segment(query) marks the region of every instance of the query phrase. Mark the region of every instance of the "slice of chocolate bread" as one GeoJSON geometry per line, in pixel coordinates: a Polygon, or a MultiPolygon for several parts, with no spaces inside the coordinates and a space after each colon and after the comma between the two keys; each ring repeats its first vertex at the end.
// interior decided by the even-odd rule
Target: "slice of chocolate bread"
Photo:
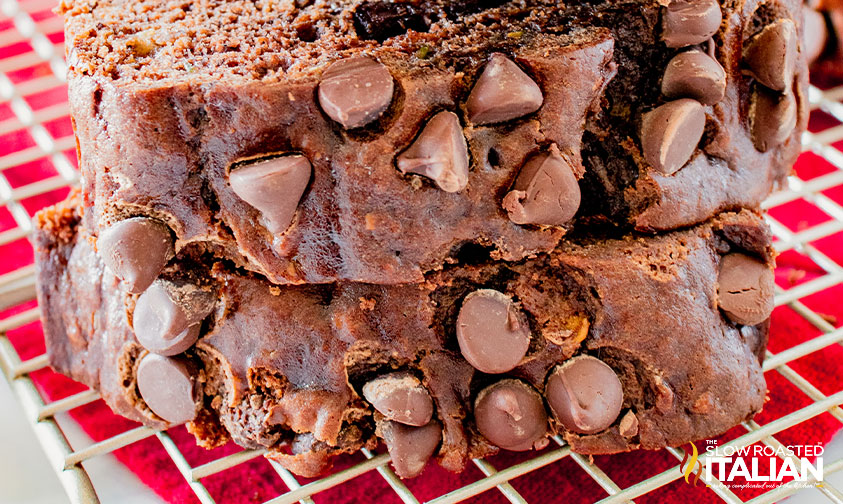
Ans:
{"type": "Polygon", "coordinates": [[[576,452],[598,454],[641,448],[654,449],[717,435],[760,411],[767,390],[761,368],[772,301],[772,253],[769,233],[759,216],[749,211],[721,214],[705,224],[655,237],[572,238],[551,253],[533,259],[454,266],[427,275],[420,285],[339,284],[280,287],[197,248],[183,248],[144,294],[132,294],[103,264],[81,222],[78,194],[66,203],[39,213],[35,238],[38,290],[51,366],[99,390],[115,412],[154,427],[187,421],[200,443],[210,447],[231,439],[244,447],[267,447],[270,456],[298,474],[313,476],[327,468],[333,455],[385,441],[400,476],[416,476],[431,456],[450,470],[460,471],[468,459],[507,450],[541,449],[551,434],[560,433],[576,452]]]}
{"type": "Polygon", "coordinates": [[[325,283],[342,280],[387,284],[421,282],[428,271],[487,258],[515,261],[554,249],[567,231],[586,233],[598,228],[668,230],[702,222],[722,211],[756,206],[790,170],[807,117],[805,60],[801,43],[801,3],[795,0],[718,2],[673,0],[426,2],[327,1],[241,2],[65,1],[70,95],[84,183],[87,226],[98,239],[112,232],[100,249],[111,266],[125,261],[144,271],[115,270],[135,289],[142,290],[173,252],[196,243],[276,284],[325,283]],[[133,241],[163,244],[155,257],[114,257],[113,245],[133,241]]]}

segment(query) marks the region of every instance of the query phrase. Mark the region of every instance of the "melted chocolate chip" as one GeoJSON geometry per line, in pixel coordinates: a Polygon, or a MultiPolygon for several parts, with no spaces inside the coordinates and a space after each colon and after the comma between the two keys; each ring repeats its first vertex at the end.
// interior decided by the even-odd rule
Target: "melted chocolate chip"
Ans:
{"type": "Polygon", "coordinates": [[[757,81],[768,88],[781,92],[789,89],[793,80],[796,66],[798,36],[794,22],[789,19],[780,19],[764,28],[760,33],[752,38],[745,47],[743,57],[757,81]]]}
{"type": "Polygon", "coordinates": [[[137,384],[141,397],[153,413],[172,424],[180,424],[195,419],[197,406],[197,394],[195,378],[195,368],[191,362],[183,358],[166,357],[155,354],[148,354],[142,358],[137,370],[137,384]]]}
{"type": "Polygon", "coordinates": [[[502,205],[509,215],[510,220],[518,224],[530,224],[560,226],[568,223],[574,217],[581,203],[581,192],[573,168],[567,160],[554,148],[549,152],[534,156],[523,166],[510,192],[504,197],[502,205]]]}
{"type": "Polygon", "coordinates": [[[560,423],[569,431],[584,434],[592,434],[602,431],[611,426],[619,414],[623,403],[623,389],[621,383],[613,369],[599,359],[585,355],[572,358],[556,368],[548,378],[545,394],[552,411],[560,423]]]}
{"type": "Polygon", "coordinates": [[[133,328],[138,341],[149,351],[166,356],[172,356],[183,352],[192,346],[198,338],[201,321],[210,313],[214,305],[214,295],[192,284],[186,283],[179,283],[158,279],[138,298],[133,315],[133,328]]]}
{"type": "Polygon", "coordinates": [[[358,5],[353,14],[355,28],[358,36],[362,39],[373,39],[381,42],[391,37],[403,34],[410,30],[425,32],[429,30],[430,20],[422,8],[413,4],[404,2],[392,2],[368,1],[358,5]]]}
{"type": "Polygon", "coordinates": [[[496,374],[507,372],[517,366],[525,355],[529,346],[531,335],[530,327],[523,313],[516,307],[511,298],[498,291],[490,289],[481,289],[473,292],[466,296],[458,314],[456,332],[459,345],[462,355],[473,367],[485,373],[496,374]]]}
{"type": "Polygon", "coordinates": [[[542,399],[538,392],[526,383],[513,379],[505,379],[483,389],[478,395],[474,407],[475,421],[479,432],[495,445],[501,448],[514,451],[522,451],[529,450],[547,435],[547,416],[542,399]]]}
{"type": "Polygon", "coordinates": [[[761,323],[769,317],[773,309],[774,276],[772,270],[764,262],[741,253],[731,253],[721,259],[720,270],[718,278],[718,303],[721,310],[726,314],[729,319],[738,324],[749,325],[755,325],[761,323]]]}
{"type": "Polygon", "coordinates": [[[780,144],[790,137],[797,123],[797,105],[796,100],[792,92],[788,92],[783,95],[778,94],[756,86],[751,97],[749,116],[750,130],[753,143],[757,150],[764,152],[780,144]]]}
{"type": "Polygon", "coordinates": [[[393,78],[385,66],[371,58],[364,56],[359,56],[334,62],[325,70],[318,88],[318,97],[321,107],[329,117],[349,129],[363,126],[378,118],[389,106],[392,100],[394,88],[393,78]]]}
{"type": "Polygon", "coordinates": [[[234,192],[247,203],[261,212],[266,228],[273,234],[283,233],[291,224],[297,208],[311,177],[312,167],[308,159],[300,155],[286,155],[239,166],[232,170],[229,176],[229,181],[234,192]]]}
{"type": "Polygon", "coordinates": [[[671,0],[664,13],[663,22],[663,40],[668,47],[675,48],[698,44],[703,42],[712,37],[719,29],[722,19],[722,14],[718,0],[671,0]]]}
{"type": "Polygon", "coordinates": [[[712,105],[722,100],[725,94],[726,82],[725,72],[720,64],[713,58],[699,50],[690,50],[679,54],[670,60],[666,68],[661,87],[662,94],[668,98],[692,98],[706,105],[712,105]]]}
{"type": "Polygon", "coordinates": [[[131,293],[142,293],[155,279],[174,254],[172,235],[168,227],[161,222],[143,217],[134,217],[117,222],[101,232],[97,242],[98,249],[104,263],[114,274],[124,282],[131,293]]]}
{"type": "Polygon", "coordinates": [[[408,373],[393,373],[380,376],[365,384],[362,389],[365,399],[372,404],[374,408],[389,420],[412,426],[422,426],[429,422],[433,413],[433,402],[427,390],[416,377],[408,373]]]}
{"type": "Polygon", "coordinates": [[[644,157],[655,169],[666,175],[671,175],[684,166],[696,149],[704,131],[706,119],[703,107],[697,100],[688,99],[680,99],[666,103],[643,115],[641,134],[641,142],[644,157]]]}
{"type": "Polygon", "coordinates": [[[442,429],[438,421],[434,420],[426,425],[418,427],[407,426],[400,423],[388,421],[381,423],[380,427],[382,436],[386,444],[395,472],[402,478],[413,478],[422,473],[427,462],[433,454],[441,441],[442,429]]]}
{"type": "Polygon", "coordinates": [[[520,117],[534,112],[540,108],[543,102],[542,92],[538,85],[522,70],[512,61],[502,54],[496,52],[491,57],[472,90],[466,103],[466,108],[469,120],[476,124],[486,124],[506,121],[520,117]]]}
{"type": "Polygon", "coordinates": [[[397,167],[403,174],[412,173],[421,175],[432,179],[439,188],[447,192],[458,192],[466,187],[468,180],[468,169],[469,161],[467,144],[458,117],[453,112],[443,111],[431,118],[414,142],[397,159],[397,167]]]}

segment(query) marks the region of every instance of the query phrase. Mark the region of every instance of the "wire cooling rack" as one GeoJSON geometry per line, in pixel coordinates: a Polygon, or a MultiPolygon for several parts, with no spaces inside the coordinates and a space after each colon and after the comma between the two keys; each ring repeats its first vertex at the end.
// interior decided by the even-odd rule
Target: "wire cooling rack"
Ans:
{"type": "MultiPolygon", "coordinates": [[[[54,0],[0,0],[0,250],[5,254],[32,254],[26,239],[32,230],[31,218],[40,203],[59,200],[78,179],[74,140],[67,113],[62,20],[50,12],[54,0]]],[[[796,360],[843,342],[843,329],[802,302],[810,296],[843,285],[843,266],[831,259],[813,243],[843,232],[843,208],[824,193],[843,187],[843,87],[822,91],[811,87],[809,100],[813,111],[835,122],[818,133],[806,133],[803,139],[804,149],[826,160],[828,172],[808,179],[791,176],[785,189],[769,198],[765,207],[774,210],[800,201],[823,215],[817,222],[793,228],[769,216],[778,251],[795,251],[820,267],[822,275],[777,292],[776,307],[788,306],[816,329],[817,336],[775,354],[768,352],[763,368],[767,374],[777,373],[809,398],[808,405],[762,425],[750,420],[742,424],[743,433],[727,444],[740,447],[758,443],[775,448],[781,445],[775,435],[827,412],[843,424],[843,389],[827,394],[789,365],[796,360]]],[[[48,367],[46,354],[22,359],[6,333],[38,320],[39,312],[34,300],[34,269],[32,265],[11,269],[0,259],[0,311],[22,306],[0,321],[0,369],[11,385],[72,503],[98,502],[96,492],[82,462],[150,438],[157,438],[202,504],[215,502],[203,480],[263,455],[261,451],[245,450],[192,467],[169,433],[138,427],[86,446],[71,446],[55,417],[101,399],[90,389],[53,402],[45,401],[30,375],[48,367]]],[[[483,477],[427,502],[453,503],[491,491],[516,504],[528,501],[508,482],[568,457],[604,490],[602,502],[629,502],[683,477],[677,466],[622,488],[589,458],[571,452],[559,436],[554,438],[554,446],[506,468],[494,467],[489,461],[473,460],[483,477]]],[[[388,466],[388,454],[362,450],[362,461],[325,477],[302,484],[292,474],[273,462],[272,466],[288,490],[269,501],[274,504],[301,502],[311,504],[313,496],[340,485],[353,485],[356,477],[376,470],[403,503],[420,502],[388,466]]],[[[795,486],[781,485],[750,500],[754,503],[776,502],[800,489],[795,486]]],[[[744,501],[716,479],[710,489],[728,504],[744,501]]],[[[826,482],[817,488],[832,502],[843,503],[843,493],[826,482]]],[[[825,461],[825,476],[843,469],[843,459],[825,461]]],[[[683,450],[667,448],[668,455],[681,461],[683,450]]]]}

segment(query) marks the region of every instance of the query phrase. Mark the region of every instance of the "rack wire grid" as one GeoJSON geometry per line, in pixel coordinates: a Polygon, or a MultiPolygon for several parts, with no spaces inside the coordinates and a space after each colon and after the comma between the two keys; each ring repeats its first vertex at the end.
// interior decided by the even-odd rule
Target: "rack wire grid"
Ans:
{"type": "MultiPolygon", "coordinates": [[[[54,0],[0,0],[0,179],[0,250],[30,252],[26,238],[33,230],[32,215],[37,210],[26,200],[54,193],[57,201],[78,178],[74,139],[70,128],[66,97],[62,20],[50,12],[54,0]],[[13,170],[29,169],[34,163],[41,167],[37,180],[14,186],[7,175],[13,170]],[[14,135],[29,137],[29,146],[12,151],[8,148],[14,135]],[[37,95],[47,96],[46,104],[31,105],[37,95]]],[[[826,412],[843,424],[843,389],[828,395],[790,366],[793,361],[843,342],[843,331],[802,302],[804,298],[843,284],[843,267],[823,253],[811,242],[843,232],[843,208],[822,192],[843,186],[843,93],[843,86],[822,91],[812,86],[809,96],[812,111],[834,119],[834,125],[817,133],[804,133],[804,150],[824,159],[832,168],[823,175],[805,180],[791,175],[784,189],[768,199],[765,206],[771,210],[800,200],[828,216],[820,222],[795,231],[769,216],[779,252],[793,250],[809,258],[824,271],[820,276],[787,289],[777,288],[776,307],[788,306],[818,331],[816,336],[776,354],[768,352],[762,367],[766,373],[778,373],[811,400],[806,406],[761,426],[753,420],[742,424],[744,433],[727,444],[738,448],[758,443],[775,448],[781,445],[775,435],[826,412]]],[[[99,502],[83,462],[148,438],[157,437],[201,503],[215,502],[202,480],[262,455],[261,451],[245,450],[192,467],[168,433],[140,426],[87,446],[71,446],[56,418],[75,408],[100,400],[96,392],[90,389],[53,402],[45,400],[30,375],[48,366],[46,354],[22,360],[6,333],[38,319],[40,310],[34,305],[35,283],[33,264],[9,270],[0,265],[0,312],[14,306],[25,306],[0,321],[0,367],[32,424],[38,439],[72,502],[81,503],[99,502]]],[[[454,503],[495,489],[512,503],[526,503],[509,481],[560,460],[569,457],[605,491],[604,503],[628,502],[683,477],[677,465],[623,489],[587,457],[573,453],[559,436],[552,438],[555,445],[525,460],[500,469],[485,460],[473,461],[484,477],[427,502],[454,503]]],[[[363,450],[363,461],[322,478],[303,484],[278,464],[271,464],[289,491],[270,500],[273,504],[312,503],[311,497],[323,491],[346,483],[364,473],[376,470],[404,503],[420,502],[388,466],[388,454],[363,450]]],[[[773,503],[799,490],[796,486],[780,485],[750,500],[754,503],[773,503]]],[[[715,480],[710,488],[726,503],[744,502],[724,484],[715,480]]],[[[817,487],[831,502],[843,504],[843,492],[827,483],[817,487]]],[[[825,461],[825,475],[843,470],[843,459],[825,461]]],[[[667,452],[678,460],[684,455],[681,449],[667,448],[667,452]]]]}

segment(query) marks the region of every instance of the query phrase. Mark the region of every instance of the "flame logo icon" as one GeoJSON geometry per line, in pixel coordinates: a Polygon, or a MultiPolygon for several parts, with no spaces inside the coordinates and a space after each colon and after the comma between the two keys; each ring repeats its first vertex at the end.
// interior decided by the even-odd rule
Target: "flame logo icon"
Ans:
{"type": "Polygon", "coordinates": [[[702,464],[698,461],[699,456],[697,448],[692,441],[691,444],[691,455],[689,458],[689,451],[685,450],[683,458],[679,466],[680,471],[683,475],[686,483],[696,486],[702,473],[702,464]],[[694,474],[693,482],[689,481],[690,474],[694,474]]]}

